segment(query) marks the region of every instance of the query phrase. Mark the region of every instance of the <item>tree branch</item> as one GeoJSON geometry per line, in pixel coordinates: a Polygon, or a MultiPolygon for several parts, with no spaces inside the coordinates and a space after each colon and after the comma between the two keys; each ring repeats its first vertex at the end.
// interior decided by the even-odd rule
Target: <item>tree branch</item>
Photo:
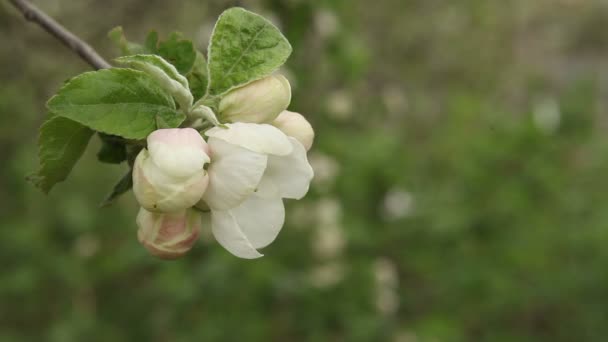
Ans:
{"type": "Polygon", "coordinates": [[[27,0],[10,0],[11,3],[22,13],[26,20],[36,23],[39,25],[69,48],[78,54],[84,60],[95,69],[100,69],[111,68],[111,65],[92,48],[92,47],[70,32],[60,24],[50,17],[27,0]]]}

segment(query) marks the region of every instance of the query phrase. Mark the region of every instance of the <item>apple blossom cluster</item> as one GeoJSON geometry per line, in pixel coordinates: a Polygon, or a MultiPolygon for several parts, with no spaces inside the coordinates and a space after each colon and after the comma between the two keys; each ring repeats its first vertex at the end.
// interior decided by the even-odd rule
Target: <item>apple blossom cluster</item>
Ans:
{"type": "Polygon", "coordinates": [[[301,199],[307,192],[314,173],[305,155],[313,143],[314,132],[307,120],[300,114],[286,110],[291,100],[290,84],[281,74],[274,74],[231,90],[221,97],[216,114],[210,107],[202,106],[204,113],[189,120],[191,127],[159,129],[146,136],[147,147],[140,151],[134,163],[132,177],[134,194],[141,208],[137,216],[138,239],[153,255],[167,259],[179,258],[193,247],[202,229],[211,229],[215,238],[223,247],[236,256],[249,259],[263,256],[258,250],[268,245],[276,238],[284,223],[285,217],[283,199],[301,199]],[[215,124],[203,130],[202,119],[215,124]],[[205,226],[202,222],[210,222],[210,226],[205,226]]]}
{"type": "Polygon", "coordinates": [[[192,42],[176,31],[163,40],[156,31],[149,31],[143,45],[127,40],[120,26],[108,33],[122,53],[115,61],[117,66],[83,73],[68,80],[46,104],[50,115],[40,128],[38,156],[40,161],[38,170],[27,178],[47,194],[58,183],[66,179],[94,135],[102,141],[97,157],[101,163],[117,164],[126,163],[129,168],[104,200],[102,206],[110,205],[120,196],[132,189],[141,208],[137,216],[138,240],[154,255],[167,259],[179,258],[192,248],[203,229],[209,229],[221,245],[237,257],[254,258],[262,256],[258,250],[271,243],[282,228],[285,218],[283,199],[301,199],[307,192],[314,173],[305,155],[313,143],[314,131],[303,115],[286,110],[292,100],[289,81],[277,72],[291,54],[293,48],[277,27],[262,16],[238,7],[225,9],[216,22],[206,52],[199,51],[192,42]]]}

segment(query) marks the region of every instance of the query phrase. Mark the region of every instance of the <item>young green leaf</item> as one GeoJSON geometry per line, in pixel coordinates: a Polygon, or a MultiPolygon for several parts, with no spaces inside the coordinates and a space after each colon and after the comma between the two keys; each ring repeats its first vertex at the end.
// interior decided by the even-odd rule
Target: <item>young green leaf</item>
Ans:
{"type": "Polygon", "coordinates": [[[272,23],[258,15],[240,8],[232,8],[225,11],[219,18],[214,29],[208,51],[209,89],[208,93],[212,95],[220,95],[236,87],[241,86],[268,75],[281,66],[287,59],[291,53],[292,49],[288,41],[272,23]]]}
{"type": "Polygon", "coordinates": [[[128,41],[121,26],[117,26],[108,32],[108,36],[112,41],[121,51],[122,55],[129,55],[141,53],[145,53],[145,48],[139,44],[128,41]]]}
{"type": "Polygon", "coordinates": [[[81,156],[85,149],[93,133],[90,129],[76,122],[60,116],[53,116],[40,127],[39,148],[40,169],[35,173],[27,178],[44,192],[48,193],[55,184],[66,179],[75,164],[81,156]]]}
{"type": "Polygon", "coordinates": [[[144,44],[145,50],[146,48],[147,53],[151,53],[153,54],[157,53],[158,40],[159,40],[158,34],[156,31],[152,30],[153,31],[150,31],[146,37],[144,44]]]}
{"type": "Polygon", "coordinates": [[[183,87],[188,88],[188,82],[186,78],[178,72],[176,68],[171,64],[160,56],[149,54],[140,54],[136,55],[125,56],[115,59],[118,62],[146,72],[148,66],[152,66],[158,68],[170,78],[180,83],[183,87]]]}
{"type": "Polygon", "coordinates": [[[173,32],[166,41],[162,41],[158,43],[158,47],[156,53],[161,56],[175,66],[176,68],[181,74],[186,75],[192,68],[195,62],[196,56],[196,51],[191,41],[182,38],[181,33],[173,32]]]}
{"type": "Polygon", "coordinates": [[[211,108],[202,104],[197,103],[193,107],[190,114],[193,117],[200,119],[205,120],[209,122],[215,126],[220,126],[221,124],[217,118],[217,117],[211,108]]]}
{"type": "Polygon", "coordinates": [[[207,88],[208,82],[207,63],[204,55],[197,51],[197,56],[194,64],[189,74],[188,72],[187,78],[189,82],[190,90],[193,96],[195,101],[199,99],[205,95],[207,88]]]}
{"type": "Polygon", "coordinates": [[[145,72],[154,78],[162,88],[171,94],[179,104],[181,109],[188,111],[192,105],[193,99],[189,89],[188,80],[178,72],[176,68],[171,64],[158,55],[149,55],[141,54],[139,55],[126,56],[115,59],[116,61],[138,70],[145,72]]]}
{"type": "Polygon", "coordinates": [[[105,163],[118,164],[126,160],[127,156],[125,143],[118,137],[113,136],[100,133],[98,135],[102,143],[101,148],[97,154],[98,160],[105,163]]]}
{"type": "Polygon", "coordinates": [[[131,189],[133,184],[132,181],[132,169],[130,169],[118,182],[113,189],[100,204],[100,207],[105,207],[110,205],[121,195],[125,193],[131,189]]]}
{"type": "Polygon", "coordinates": [[[150,75],[133,69],[121,69],[114,68],[84,73],[74,78],[61,88],[57,94],[48,101],[47,106],[51,112],[78,122],[94,130],[104,133],[119,136],[130,139],[143,139],[157,128],[156,124],[158,116],[171,127],[178,127],[185,118],[185,115],[176,111],[174,100],[167,92],[162,89],[150,75]]]}

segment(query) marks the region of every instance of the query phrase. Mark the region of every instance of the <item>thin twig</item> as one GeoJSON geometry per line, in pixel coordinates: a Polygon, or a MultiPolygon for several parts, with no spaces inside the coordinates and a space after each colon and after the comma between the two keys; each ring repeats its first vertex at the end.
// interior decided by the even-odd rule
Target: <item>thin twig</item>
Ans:
{"type": "Polygon", "coordinates": [[[27,20],[36,23],[45,29],[46,31],[54,36],[69,48],[75,52],[84,60],[89,64],[96,69],[100,69],[111,68],[111,65],[92,48],[92,47],[70,32],[65,28],[38,8],[26,0],[9,0],[24,16],[27,20]]]}

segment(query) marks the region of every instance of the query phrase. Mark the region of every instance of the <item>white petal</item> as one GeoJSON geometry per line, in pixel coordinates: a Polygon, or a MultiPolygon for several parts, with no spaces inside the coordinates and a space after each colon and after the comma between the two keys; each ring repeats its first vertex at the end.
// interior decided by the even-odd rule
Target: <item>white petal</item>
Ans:
{"type": "Polygon", "coordinates": [[[143,149],[138,156],[136,160],[133,172],[133,191],[140,205],[148,210],[153,211],[171,212],[185,209],[190,207],[197,203],[201,198],[207,187],[209,180],[207,172],[203,170],[188,178],[179,178],[171,177],[166,174],[154,163],[147,150],[143,149]]]}
{"type": "Polygon", "coordinates": [[[230,210],[237,222],[241,230],[249,240],[253,247],[260,248],[267,246],[275,239],[284,224],[285,212],[281,197],[269,198],[264,198],[255,194],[250,197],[238,207],[230,210]]]}
{"type": "Polygon", "coordinates": [[[266,124],[259,124],[238,122],[225,125],[229,128],[216,127],[209,130],[205,133],[208,137],[213,137],[250,150],[255,152],[280,156],[288,155],[292,152],[292,148],[287,136],[276,127],[266,124]]]}
{"type": "Polygon", "coordinates": [[[264,256],[258,252],[240,229],[237,222],[233,216],[229,211],[212,211],[211,217],[212,223],[212,232],[217,241],[228,251],[238,257],[249,259],[260,258],[258,257],[264,256]]]}
{"type": "Polygon", "coordinates": [[[188,179],[184,182],[178,185],[169,185],[169,189],[163,189],[163,187],[159,186],[159,193],[166,191],[167,195],[157,202],[157,207],[163,211],[170,212],[192,207],[200,200],[208,185],[209,179],[208,175],[204,170],[188,179]],[[170,188],[174,192],[167,193],[170,188]]]}
{"type": "Polygon", "coordinates": [[[283,76],[279,74],[274,74],[232,90],[223,96],[219,104],[219,113],[223,121],[232,122],[241,122],[260,123],[269,122],[276,118],[279,114],[288,107],[291,99],[291,88],[287,79],[283,76]]]}
{"type": "Polygon", "coordinates": [[[268,199],[275,198],[281,198],[279,190],[277,184],[272,181],[267,177],[263,176],[254,194],[259,197],[268,199]]]}
{"type": "Polygon", "coordinates": [[[263,154],[253,152],[248,150],[228,143],[222,140],[215,138],[209,138],[209,145],[211,149],[212,161],[208,170],[210,179],[208,188],[202,198],[212,210],[227,210],[236,207],[255,191],[261,179],[267,164],[267,156],[263,154]]]}
{"type": "Polygon", "coordinates": [[[164,172],[169,176],[180,177],[188,177],[202,170],[204,165],[209,162],[209,157],[206,152],[207,150],[207,144],[199,133],[195,130],[191,128],[186,128],[182,129],[177,128],[173,129],[159,129],[150,134],[147,139],[149,153],[155,164],[164,172]]]}
{"type": "Polygon", "coordinates": [[[278,128],[287,135],[296,138],[304,146],[307,151],[311,148],[314,138],[314,131],[312,127],[305,117],[298,113],[285,110],[272,122],[272,125],[278,128]]]}
{"type": "Polygon", "coordinates": [[[290,141],[293,147],[293,152],[287,156],[280,157],[274,156],[269,156],[267,169],[264,175],[264,182],[268,181],[274,183],[277,187],[281,197],[285,198],[300,199],[307,193],[311,181],[315,173],[307,160],[306,151],[302,144],[294,138],[289,137],[290,141]]]}

